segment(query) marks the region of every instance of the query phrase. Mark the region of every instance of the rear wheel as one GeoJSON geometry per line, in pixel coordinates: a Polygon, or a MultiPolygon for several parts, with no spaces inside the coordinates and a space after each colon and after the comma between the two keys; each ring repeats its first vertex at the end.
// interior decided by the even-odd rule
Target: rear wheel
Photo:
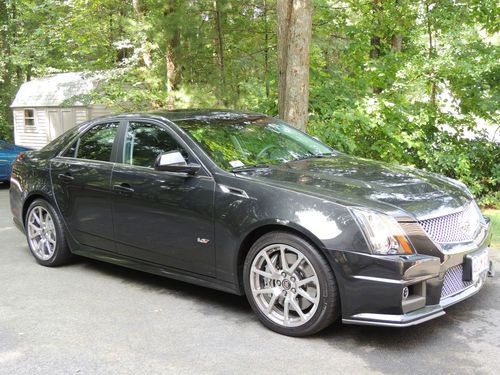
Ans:
{"type": "Polygon", "coordinates": [[[338,315],[339,307],[337,286],[333,273],[329,265],[311,244],[298,236],[283,232],[273,232],[265,235],[255,242],[247,256],[244,267],[244,284],[247,297],[253,309],[263,324],[273,330],[282,334],[293,336],[304,336],[314,334],[332,323],[338,315]]]}
{"type": "Polygon", "coordinates": [[[71,257],[71,253],[67,244],[61,221],[57,213],[51,205],[46,201],[41,199],[37,199],[30,204],[26,217],[25,229],[29,247],[31,252],[38,263],[47,266],[58,266],[68,262],[71,257]]]}

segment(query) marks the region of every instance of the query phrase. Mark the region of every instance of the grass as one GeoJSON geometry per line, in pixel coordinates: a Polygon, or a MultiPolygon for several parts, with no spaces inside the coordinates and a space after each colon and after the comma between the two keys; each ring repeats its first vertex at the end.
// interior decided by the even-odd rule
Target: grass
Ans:
{"type": "Polygon", "coordinates": [[[483,211],[484,215],[490,218],[491,219],[492,229],[492,238],[491,247],[496,248],[500,248],[500,210],[488,209],[487,209],[483,211]]]}

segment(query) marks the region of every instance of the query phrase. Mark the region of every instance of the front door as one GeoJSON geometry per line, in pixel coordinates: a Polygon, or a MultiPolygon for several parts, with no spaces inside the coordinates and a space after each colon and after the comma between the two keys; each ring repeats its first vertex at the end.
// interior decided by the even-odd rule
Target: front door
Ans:
{"type": "Polygon", "coordinates": [[[94,126],[78,138],[64,154],[51,160],[51,176],[53,183],[53,191],[57,204],[73,238],[81,244],[110,251],[114,251],[112,216],[112,193],[110,184],[113,165],[111,161],[115,139],[119,125],[118,121],[98,124],[94,126]]]}
{"type": "Polygon", "coordinates": [[[194,177],[171,172],[157,171],[153,168],[155,160],[160,154],[176,150],[180,150],[189,162],[198,162],[172,131],[162,125],[154,123],[131,121],[128,125],[125,133],[123,146],[117,160],[122,161],[113,168],[112,185],[115,192],[113,202],[113,218],[117,251],[124,255],[204,275],[215,276],[215,260],[213,206],[215,183],[206,171],[202,170],[194,177]]]}

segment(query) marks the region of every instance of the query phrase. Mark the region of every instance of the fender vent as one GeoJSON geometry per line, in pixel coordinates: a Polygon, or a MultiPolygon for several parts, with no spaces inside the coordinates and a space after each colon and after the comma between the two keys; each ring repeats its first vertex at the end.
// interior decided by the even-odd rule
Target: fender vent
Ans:
{"type": "Polygon", "coordinates": [[[247,194],[244,190],[227,186],[225,185],[219,185],[220,189],[225,193],[234,195],[245,198],[249,198],[247,194]]]}

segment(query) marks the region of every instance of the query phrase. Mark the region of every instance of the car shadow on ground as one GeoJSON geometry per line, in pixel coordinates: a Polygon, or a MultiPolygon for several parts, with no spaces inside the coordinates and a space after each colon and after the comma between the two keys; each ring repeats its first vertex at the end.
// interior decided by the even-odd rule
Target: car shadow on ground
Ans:
{"type": "MultiPolygon", "coordinates": [[[[416,341],[421,345],[433,345],[436,340],[436,335],[445,334],[451,330],[457,332],[457,322],[470,320],[474,318],[476,310],[491,307],[489,303],[482,303],[493,299],[496,288],[492,285],[487,284],[479,294],[446,309],[446,315],[419,325],[402,328],[393,328],[355,325],[345,325],[338,322],[312,337],[313,340],[325,340],[331,343],[351,343],[353,347],[366,346],[382,348],[397,348],[397,350],[414,349],[416,341]]],[[[113,278],[118,278],[128,285],[161,294],[172,294],[181,298],[185,298],[196,303],[199,310],[213,314],[234,315],[235,320],[246,319],[256,319],[245,297],[231,294],[175,280],[126,268],[116,265],[95,260],[78,257],[74,264],[113,278]]]]}
{"type": "Polygon", "coordinates": [[[10,187],[10,183],[8,182],[0,182],[0,190],[8,190],[10,187]]]}
{"type": "Polygon", "coordinates": [[[162,294],[169,294],[179,296],[196,302],[202,309],[204,305],[210,306],[211,310],[215,309],[219,309],[224,312],[252,316],[252,312],[249,304],[244,296],[240,296],[180,281],[112,264],[103,262],[96,260],[79,257],[75,259],[74,265],[79,265],[98,273],[115,278],[119,278],[124,283],[137,288],[162,294]]]}

